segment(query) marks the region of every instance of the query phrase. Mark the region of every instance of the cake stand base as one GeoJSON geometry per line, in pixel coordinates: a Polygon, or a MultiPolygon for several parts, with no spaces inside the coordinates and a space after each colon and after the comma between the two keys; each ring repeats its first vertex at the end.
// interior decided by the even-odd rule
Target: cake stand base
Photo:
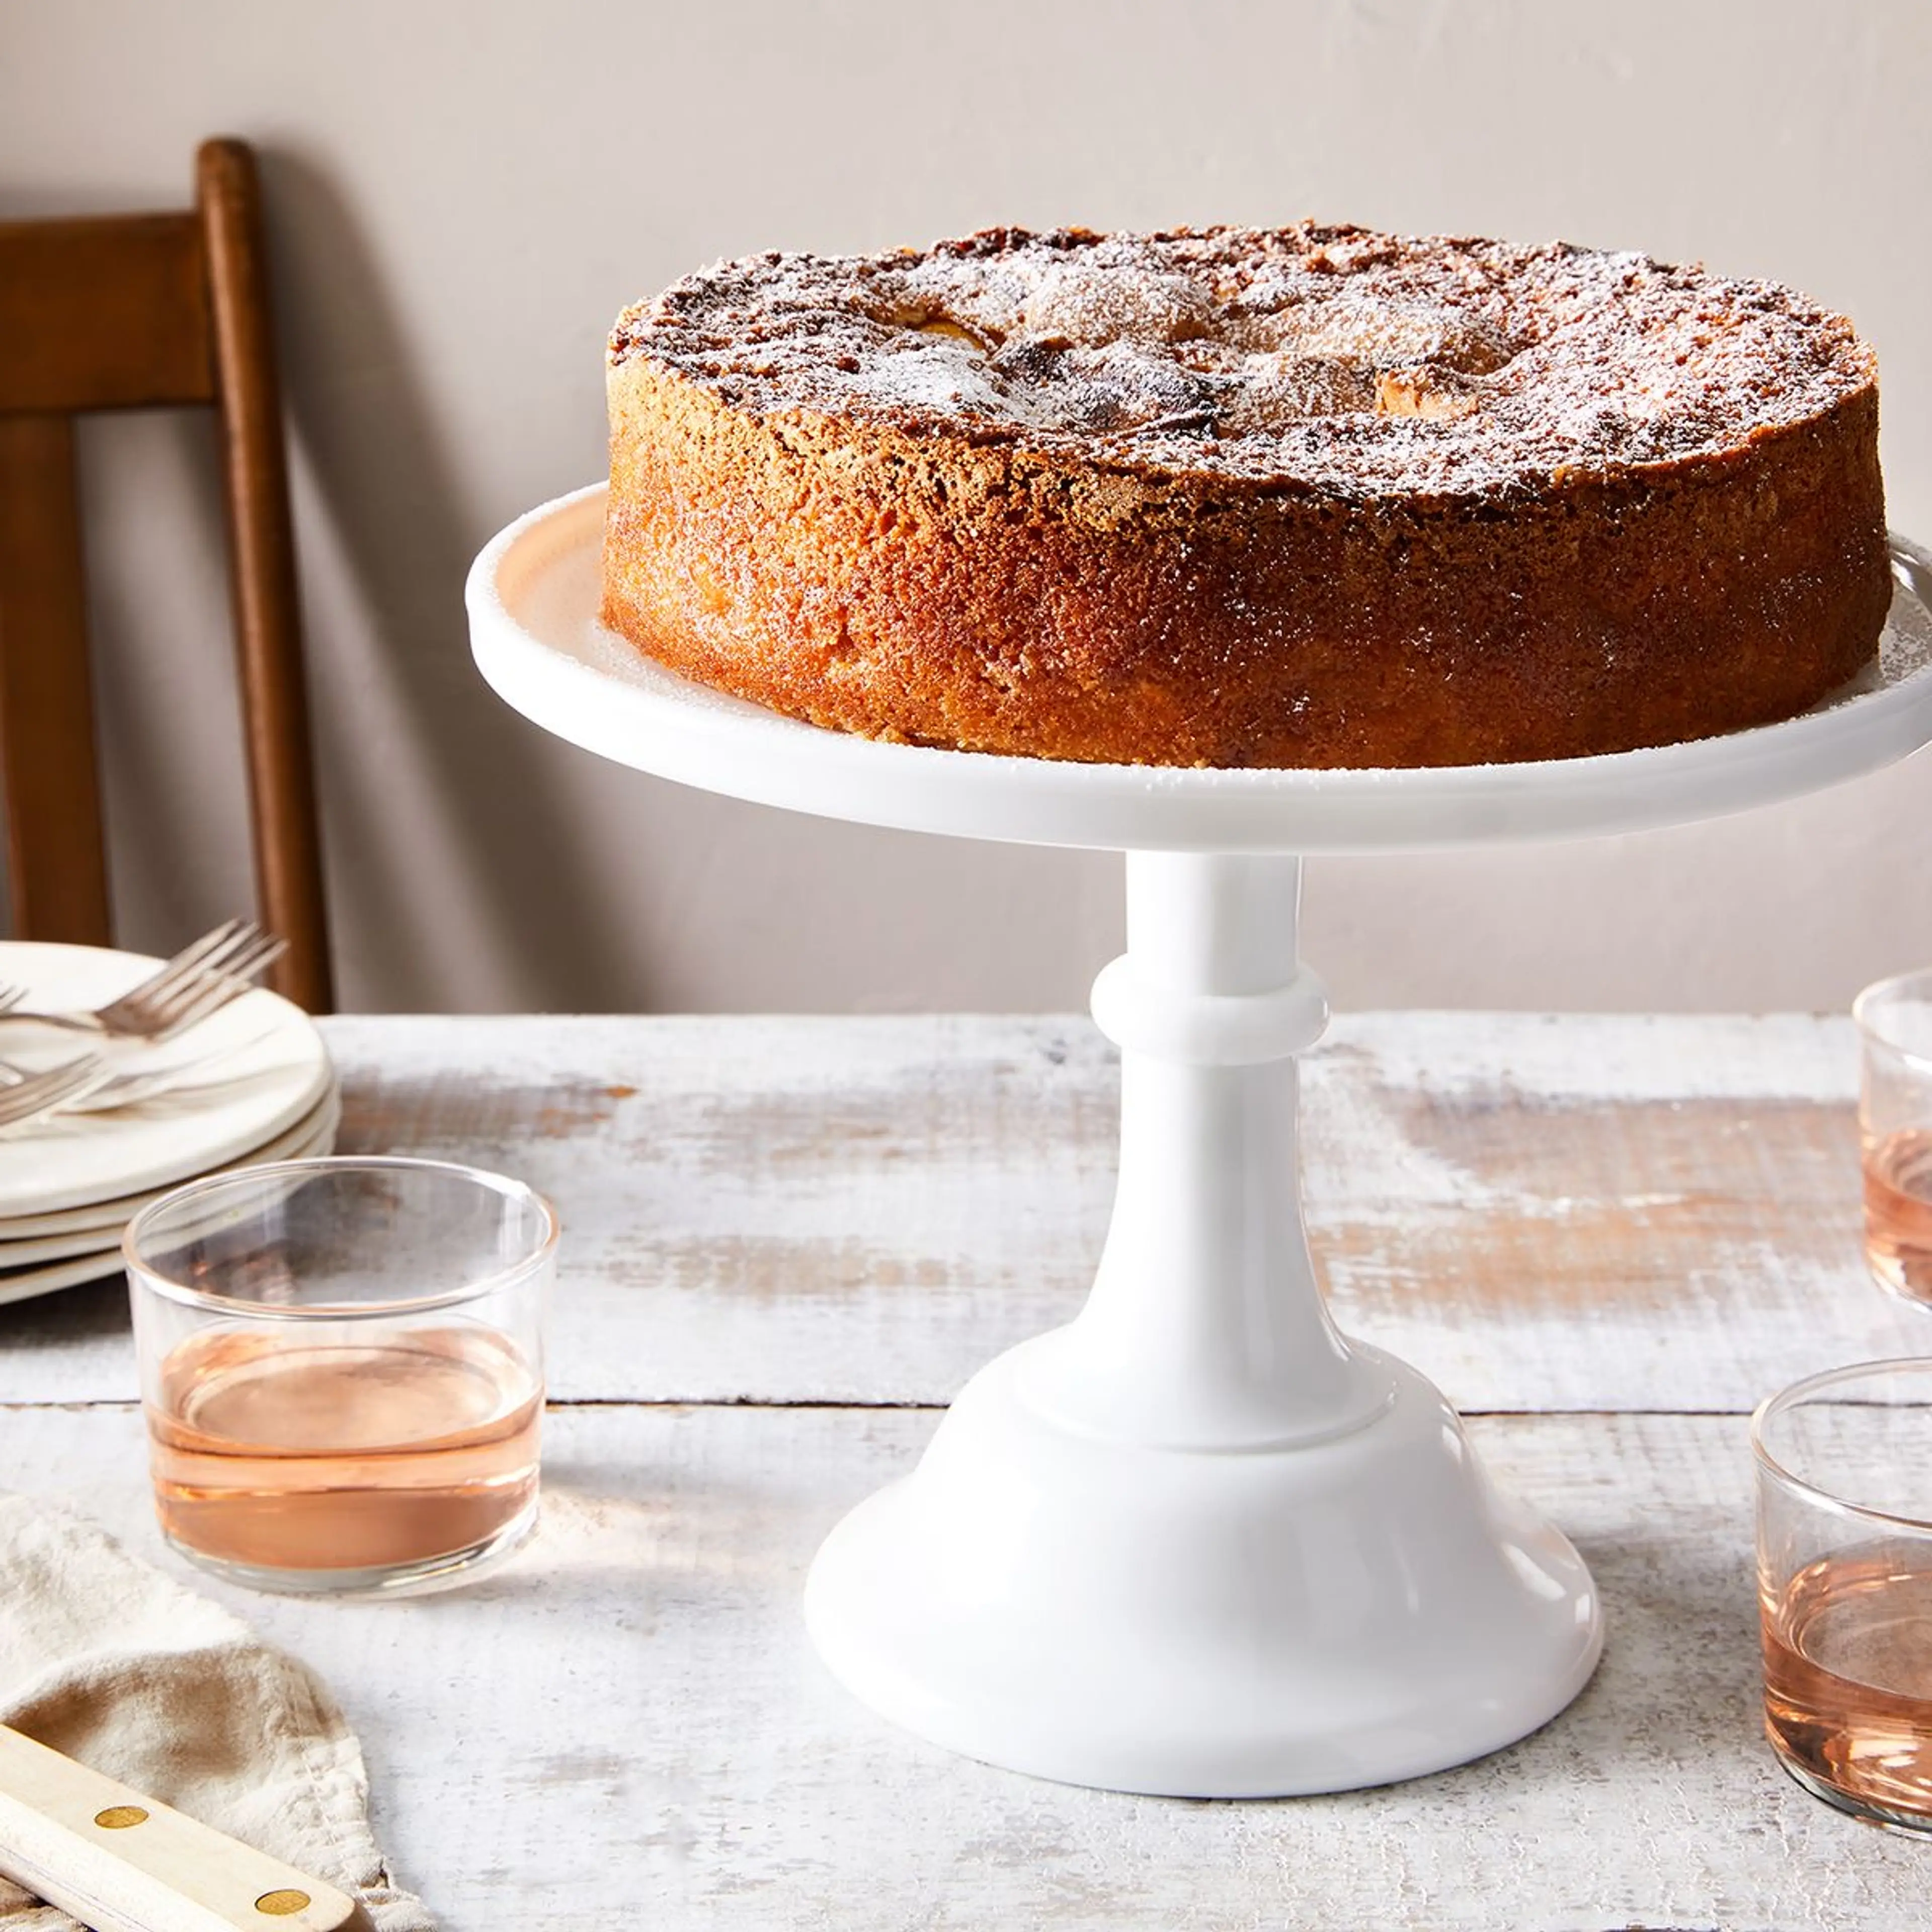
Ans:
{"type": "Polygon", "coordinates": [[[809,1634],[833,1674],[865,1703],[912,1732],[986,1762],[1064,1781],[1131,1792],[1208,1798],[1288,1795],[1378,1784],[1460,1764],[1511,1742],[1559,1713],[1588,1679],[1601,1648],[1601,1622],[1589,1574],[1564,1537],[1488,1483],[1447,1402],[1414,1371],[1358,1345],[1357,1358],[1388,1376],[1390,1400],[1369,1422],[1326,1440],[1246,1453],[1125,1446],[1066,1430],[1028,1398],[1028,1360],[1049,1336],[997,1358],[961,1393],[915,1473],[862,1503],[832,1531],[811,1570],[804,1605],[809,1634]]]}
{"type": "Polygon", "coordinates": [[[1295,958],[1299,864],[1290,857],[1130,854],[1127,950],[1096,982],[1094,1016],[1122,1051],[1121,1160],[1114,1211],[1091,1297],[1076,1321],[1004,1354],[967,1385],[913,1475],[862,1505],[833,1532],[809,1576],[808,1626],[830,1668],[865,1702],[913,1730],[983,1760],[1071,1782],[1171,1796],[1233,1796],[1336,1790],[1442,1769],[1505,1744],[1555,1715],[1586,1681],[1600,1648],[1600,1614],[1588,1572],[1562,1536],[1490,1486],[1444,1397],[1406,1364],[1342,1337],[1329,1320],[1307,1252],[1297,1184],[1298,1056],[1326,1023],[1321,986],[1295,958]]]}

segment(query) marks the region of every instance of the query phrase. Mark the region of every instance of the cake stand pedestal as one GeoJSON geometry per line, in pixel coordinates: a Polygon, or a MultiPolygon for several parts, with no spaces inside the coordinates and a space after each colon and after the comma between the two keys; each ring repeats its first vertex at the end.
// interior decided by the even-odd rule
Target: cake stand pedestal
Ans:
{"type": "Polygon", "coordinates": [[[1562,1711],[1588,1679],[1601,1647],[1601,1611],[1586,1568],[1560,1532],[1491,1485],[1444,1399],[1414,1369],[1337,1333],[1318,1292],[1304,1237],[1298,1181],[1296,1060],[1326,1023],[1323,990],[1297,958],[1300,854],[1437,847],[1633,830],[1740,809],[1874,769],[1932,739],[1932,639],[1922,554],[1898,545],[1898,591],[1880,662],[1860,682],[1804,718],[1718,740],[1562,763],[1408,771],[1200,771],[1066,764],[884,744],[820,730],[686,683],[597,626],[602,489],[547,505],[502,532],[478,557],[467,589],[476,658],[508,703],[566,740],[658,775],[769,804],[906,829],[1125,851],[1129,945],[1095,982],[1094,1018],[1122,1051],[1121,1152],[1115,1210],[1091,1296],[1075,1321],[1000,1356],[961,1392],[915,1471],[854,1509],[821,1547],[806,1585],[806,1618],[822,1657],[856,1695],[910,1730],[989,1762],[1085,1785],[1185,1796],[1282,1795],[1371,1785],[1456,1765],[1514,1741],[1562,1711]]]}

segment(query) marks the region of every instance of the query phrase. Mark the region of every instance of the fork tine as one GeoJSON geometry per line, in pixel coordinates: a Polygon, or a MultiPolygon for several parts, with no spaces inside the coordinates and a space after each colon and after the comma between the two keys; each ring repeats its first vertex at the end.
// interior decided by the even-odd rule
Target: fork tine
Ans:
{"type": "Polygon", "coordinates": [[[167,959],[150,978],[134,989],[136,993],[146,992],[206,962],[226,947],[248,922],[237,917],[224,920],[167,959]]]}
{"type": "Polygon", "coordinates": [[[244,982],[226,982],[208,986],[177,1011],[172,1018],[148,1036],[152,1043],[158,1045],[170,1042],[190,1031],[236,1000],[250,988],[244,982]]]}
{"type": "Polygon", "coordinates": [[[184,978],[230,952],[241,934],[254,930],[252,922],[231,918],[208,932],[170,958],[144,980],[99,1009],[98,1017],[110,1033],[125,1030],[140,1030],[142,1003],[160,996],[184,978]]]}
{"type": "Polygon", "coordinates": [[[262,1028],[224,1040],[218,1044],[167,1058],[166,1064],[130,1072],[115,1072],[110,1066],[103,1066],[108,1076],[90,1087],[86,1093],[62,1106],[64,1112],[110,1112],[142,1104],[152,1099],[182,1090],[195,1091],[221,1078],[215,1070],[246,1055],[274,1036],[277,1024],[272,1021],[262,1028]]]}
{"type": "Polygon", "coordinates": [[[154,999],[203,973],[220,970],[236,952],[252,942],[260,930],[251,920],[232,919],[169,962],[149,982],[136,989],[128,998],[154,999]]]}
{"type": "Polygon", "coordinates": [[[219,968],[221,976],[243,976],[258,970],[263,960],[286,950],[286,942],[273,933],[257,928],[248,944],[219,968]]]}
{"type": "Polygon", "coordinates": [[[149,1036],[158,1043],[176,1037],[252,990],[251,978],[286,950],[286,941],[268,937],[244,956],[241,968],[208,976],[199,986],[184,990],[166,1004],[166,1016],[149,1036]]]}
{"type": "Polygon", "coordinates": [[[0,1092],[0,1126],[15,1125],[44,1113],[96,1083],[103,1070],[103,1061],[99,1055],[87,1055],[30,1077],[0,1092]]]}
{"type": "Polygon", "coordinates": [[[286,944],[272,934],[257,932],[224,958],[220,967],[201,968],[148,1004],[164,1022],[200,998],[208,990],[232,981],[244,984],[284,949],[286,944]]]}
{"type": "Polygon", "coordinates": [[[288,942],[278,935],[266,932],[261,934],[258,944],[251,950],[245,965],[232,965],[224,969],[224,976],[254,980],[288,951],[288,942]]]}
{"type": "Polygon", "coordinates": [[[0,984],[0,1014],[3,1014],[19,1006],[27,996],[27,990],[25,987],[0,984]]]}
{"type": "Polygon", "coordinates": [[[249,957],[244,968],[232,970],[224,976],[240,982],[244,990],[251,987],[288,951],[287,942],[278,938],[269,937],[249,957]]]}
{"type": "Polygon", "coordinates": [[[205,947],[198,962],[173,962],[154,979],[100,1010],[110,1031],[146,1034],[167,1024],[182,1001],[192,997],[211,978],[228,970],[233,962],[258,946],[264,935],[252,921],[231,920],[218,943],[205,947]]]}
{"type": "Polygon", "coordinates": [[[60,1070],[62,1075],[41,1095],[40,1111],[44,1113],[57,1108],[68,1100],[83,1096],[101,1082],[105,1076],[106,1068],[98,1056],[89,1056],[60,1070]]]}

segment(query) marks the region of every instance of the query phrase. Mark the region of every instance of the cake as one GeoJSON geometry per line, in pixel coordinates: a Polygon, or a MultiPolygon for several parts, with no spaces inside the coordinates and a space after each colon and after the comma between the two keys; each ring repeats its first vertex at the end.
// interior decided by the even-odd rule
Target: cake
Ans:
{"type": "Polygon", "coordinates": [[[772,253],[714,266],[620,316],[608,345],[610,466],[602,609],[606,626],[682,676],[827,728],[968,752],[1185,766],[1411,766],[1574,757],[1721,734],[1802,712],[1855,674],[1872,656],[1889,602],[1874,355],[1848,322],[1789,289],[1619,253],[1304,226],[1122,236],[994,230],[918,251],[832,258],[772,253]]]}

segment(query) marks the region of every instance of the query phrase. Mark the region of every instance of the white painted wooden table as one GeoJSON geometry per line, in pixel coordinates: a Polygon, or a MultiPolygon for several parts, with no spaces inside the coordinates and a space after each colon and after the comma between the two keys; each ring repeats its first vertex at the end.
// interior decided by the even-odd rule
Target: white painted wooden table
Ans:
{"type": "MultiPolygon", "coordinates": [[[[1569,1529],[1596,1571],[1611,1619],[1607,1658],[1585,1696],[1549,1730],[1487,1762],[1388,1790],[1264,1804],[1184,1803],[1072,1790],[986,1770],[890,1731],[830,1684],[803,1642],[796,1603],[809,1554],[844,1508],[913,1460],[949,1394],[988,1356],[1075,1310],[1095,1262],[1112,1184],[1115,1078],[1109,1052],[1084,1019],[338,1019],[327,1029],[345,1076],[344,1148],[454,1156],[524,1174],[557,1200],[566,1222],[540,1537],[496,1579],[446,1598],[365,1607],[256,1598],[200,1581],[325,1673],[361,1731],[375,1786],[379,1838],[452,1932],[525,1927],[1358,1928],[1919,1932],[1932,1922],[1932,1848],[1857,1825],[1804,1796],[1778,1772],[1757,1729],[1746,1412],[1763,1393],[1827,1362],[1932,1349],[1932,1324],[1868,1286],[1858,1258],[1854,1047],[1840,1020],[1456,1016],[1344,1017],[1304,1066],[1310,1228],[1343,1326],[1410,1359],[1464,1408],[1492,1467],[1569,1529]]],[[[149,1519],[123,1296],[111,1282],[0,1310],[0,1484],[73,1499],[166,1566],[149,1519]]]]}

